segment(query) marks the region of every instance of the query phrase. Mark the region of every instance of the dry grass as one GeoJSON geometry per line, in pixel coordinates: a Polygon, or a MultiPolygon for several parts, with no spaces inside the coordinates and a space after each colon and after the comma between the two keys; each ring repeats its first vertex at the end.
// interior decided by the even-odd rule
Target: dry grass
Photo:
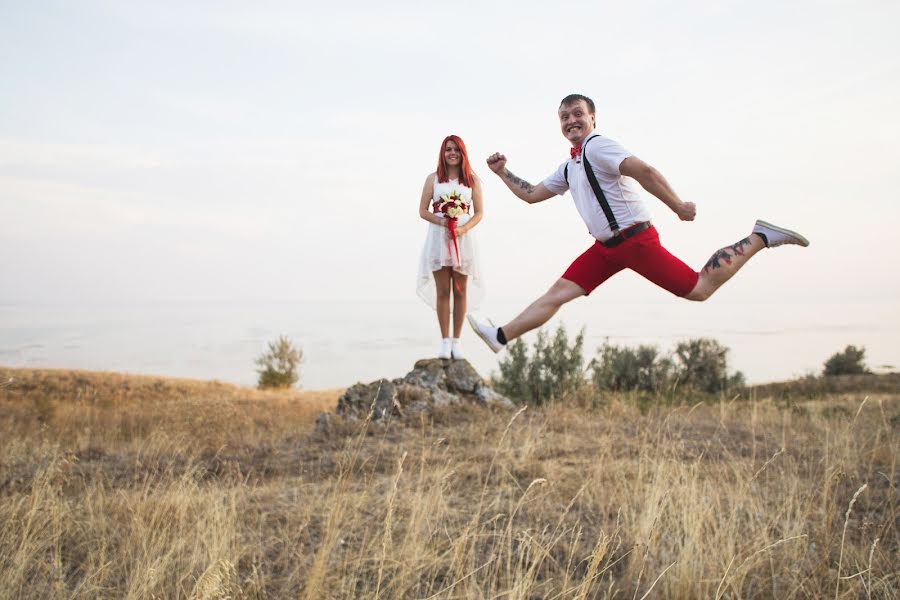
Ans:
{"type": "Polygon", "coordinates": [[[221,384],[90,373],[0,370],[15,379],[0,390],[0,598],[643,598],[897,598],[900,585],[897,460],[900,455],[900,394],[847,395],[785,407],[768,399],[643,409],[614,398],[597,411],[558,404],[514,414],[469,410],[414,423],[356,424],[349,435],[326,436],[312,432],[314,416],[334,404],[339,393],[265,393],[221,384]]]}

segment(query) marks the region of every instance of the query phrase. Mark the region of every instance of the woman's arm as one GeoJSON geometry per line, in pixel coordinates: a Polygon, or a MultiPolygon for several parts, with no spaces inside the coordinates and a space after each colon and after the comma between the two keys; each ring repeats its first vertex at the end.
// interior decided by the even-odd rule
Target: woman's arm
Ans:
{"type": "Polygon", "coordinates": [[[473,214],[472,218],[463,225],[457,228],[457,235],[463,235],[473,228],[479,223],[483,216],[482,187],[480,180],[476,175],[472,188],[473,214]]]}
{"type": "Polygon", "coordinates": [[[430,209],[433,192],[434,180],[437,174],[433,173],[426,178],[421,197],[419,209],[419,214],[421,218],[431,223],[442,226],[446,226],[446,220],[434,214],[430,209]]]}

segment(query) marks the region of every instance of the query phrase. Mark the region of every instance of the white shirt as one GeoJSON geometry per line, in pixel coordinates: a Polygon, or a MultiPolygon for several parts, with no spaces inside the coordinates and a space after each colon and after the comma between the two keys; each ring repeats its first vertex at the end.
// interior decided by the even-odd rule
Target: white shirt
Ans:
{"type": "MultiPolygon", "coordinates": [[[[650,212],[637,191],[638,184],[632,179],[621,174],[619,170],[620,163],[633,155],[618,143],[601,135],[592,133],[584,140],[588,159],[620,229],[624,229],[636,223],[650,220],[650,212]]],[[[564,163],[542,182],[546,188],[559,196],[570,190],[576,207],[592,236],[602,242],[614,236],[585,172],[584,161],[579,156],[564,163]],[[564,174],[568,165],[568,184],[564,174]]]]}

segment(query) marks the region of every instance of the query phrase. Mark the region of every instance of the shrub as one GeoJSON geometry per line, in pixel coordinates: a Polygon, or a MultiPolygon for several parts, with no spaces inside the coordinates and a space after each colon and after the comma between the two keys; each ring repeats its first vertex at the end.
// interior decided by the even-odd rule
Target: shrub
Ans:
{"type": "Polygon", "coordinates": [[[677,343],[674,353],[674,371],[678,382],[682,385],[698,391],[716,394],[744,386],[744,375],[740,372],[729,375],[728,370],[727,357],[729,349],[721,344],[716,340],[709,338],[696,338],[677,343]]]}
{"type": "Polygon", "coordinates": [[[303,358],[302,350],[295,348],[290,339],[285,336],[280,336],[276,341],[268,343],[268,350],[256,359],[259,388],[284,388],[291,387],[299,381],[299,375],[298,370],[303,358]]]}
{"type": "Polygon", "coordinates": [[[825,362],[823,374],[826,376],[847,375],[868,374],[871,372],[864,363],[865,347],[856,348],[854,345],[848,345],[843,351],[833,355],[825,362]]]}
{"type": "MultiPolygon", "coordinates": [[[[643,345],[633,348],[606,343],[598,349],[596,357],[589,364],[592,386],[597,390],[634,392],[657,394],[675,383],[686,390],[718,394],[744,386],[744,375],[738,371],[729,375],[727,359],[729,349],[713,339],[699,338],[679,342],[671,354],[663,355],[654,345],[643,345]]],[[[500,374],[494,377],[494,386],[501,393],[520,402],[541,404],[553,397],[558,397],[584,387],[583,328],[571,345],[564,326],[560,325],[551,340],[543,330],[539,330],[531,351],[521,338],[510,344],[499,364],[500,374]]]]}
{"type": "Polygon", "coordinates": [[[607,342],[598,349],[598,356],[591,361],[592,379],[595,387],[600,390],[657,392],[665,388],[671,377],[673,364],[669,358],[660,356],[656,346],[642,345],[635,348],[612,345],[607,342]]]}
{"type": "Polygon", "coordinates": [[[535,404],[541,404],[556,396],[566,393],[583,383],[583,346],[584,330],[582,329],[571,344],[564,326],[560,324],[551,340],[542,329],[538,331],[536,340],[529,354],[527,343],[520,338],[511,344],[499,364],[500,373],[494,380],[494,386],[501,393],[521,402],[535,404]]]}
{"type": "Polygon", "coordinates": [[[521,337],[508,345],[506,352],[499,363],[499,376],[494,377],[494,387],[501,393],[513,399],[525,401],[531,397],[528,381],[529,364],[528,349],[527,345],[521,337]]]}
{"type": "Polygon", "coordinates": [[[606,343],[598,349],[598,356],[591,361],[592,377],[595,387],[600,390],[623,391],[659,392],[676,382],[685,389],[710,393],[719,393],[744,386],[744,375],[739,372],[729,375],[727,359],[728,349],[715,340],[706,338],[698,338],[679,342],[671,355],[662,355],[656,346],[644,345],[633,348],[606,343]]]}

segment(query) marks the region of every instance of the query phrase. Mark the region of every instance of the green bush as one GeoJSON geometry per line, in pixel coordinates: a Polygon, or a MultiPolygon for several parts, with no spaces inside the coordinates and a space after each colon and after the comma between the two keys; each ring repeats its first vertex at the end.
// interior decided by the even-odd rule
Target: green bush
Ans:
{"type": "Polygon", "coordinates": [[[642,345],[635,348],[605,344],[598,349],[598,356],[591,360],[592,380],[597,390],[650,392],[657,393],[676,385],[682,389],[716,394],[742,387],[744,383],[744,375],[738,372],[729,375],[727,361],[728,349],[715,340],[706,338],[698,338],[679,342],[671,355],[663,355],[654,345],[642,345]]]}
{"type": "Polygon", "coordinates": [[[520,338],[509,345],[499,364],[499,375],[494,376],[494,387],[501,393],[522,403],[539,404],[575,391],[600,391],[639,392],[642,396],[659,394],[670,388],[702,393],[719,394],[744,387],[744,376],[741,372],[729,373],[727,358],[729,350],[714,339],[700,338],[679,342],[671,354],[665,355],[654,345],[643,345],[633,348],[605,343],[598,350],[588,367],[591,372],[590,382],[585,380],[583,349],[584,329],[580,331],[574,342],[570,342],[564,326],[560,325],[551,339],[542,329],[538,331],[536,340],[531,348],[520,338]]]}
{"type": "Polygon", "coordinates": [[[582,329],[571,344],[564,326],[560,324],[551,340],[542,329],[538,331],[536,340],[530,352],[526,344],[521,338],[511,343],[499,364],[500,374],[494,377],[494,387],[501,393],[522,403],[542,404],[571,390],[584,382],[583,367],[584,363],[583,350],[584,329],[582,329]]]}
{"type": "Polygon", "coordinates": [[[528,381],[529,365],[528,346],[521,337],[507,346],[507,350],[499,362],[499,375],[492,378],[496,390],[512,399],[522,402],[528,401],[532,396],[528,381]]]}
{"type": "Polygon", "coordinates": [[[258,378],[258,387],[262,389],[267,388],[287,388],[293,386],[299,381],[299,374],[298,370],[303,358],[302,350],[295,348],[290,339],[281,335],[276,341],[268,343],[268,350],[256,359],[258,378]]]}
{"type": "Polygon", "coordinates": [[[849,375],[867,374],[872,373],[865,364],[864,359],[865,351],[864,347],[857,348],[852,345],[848,345],[843,351],[833,355],[825,362],[823,374],[826,376],[849,375]]]}
{"type": "Polygon", "coordinates": [[[669,358],[660,356],[657,346],[643,345],[634,348],[612,345],[607,342],[598,349],[598,356],[591,361],[592,380],[595,387],[601,390],[658,392],[666,387],[671,378],[673,364],[669,358]]]}
{"type": "Polygon", "coordinates": [[[696,338],[677,343],[674,353],[674,366],[675,376],[679,384],[694,390],[715,394],[721,393],[744,386],[745,382],[744,375],[740,372],[728,375],[727,356],[730,350],[716,340],[709,338],[696,338]]]}

